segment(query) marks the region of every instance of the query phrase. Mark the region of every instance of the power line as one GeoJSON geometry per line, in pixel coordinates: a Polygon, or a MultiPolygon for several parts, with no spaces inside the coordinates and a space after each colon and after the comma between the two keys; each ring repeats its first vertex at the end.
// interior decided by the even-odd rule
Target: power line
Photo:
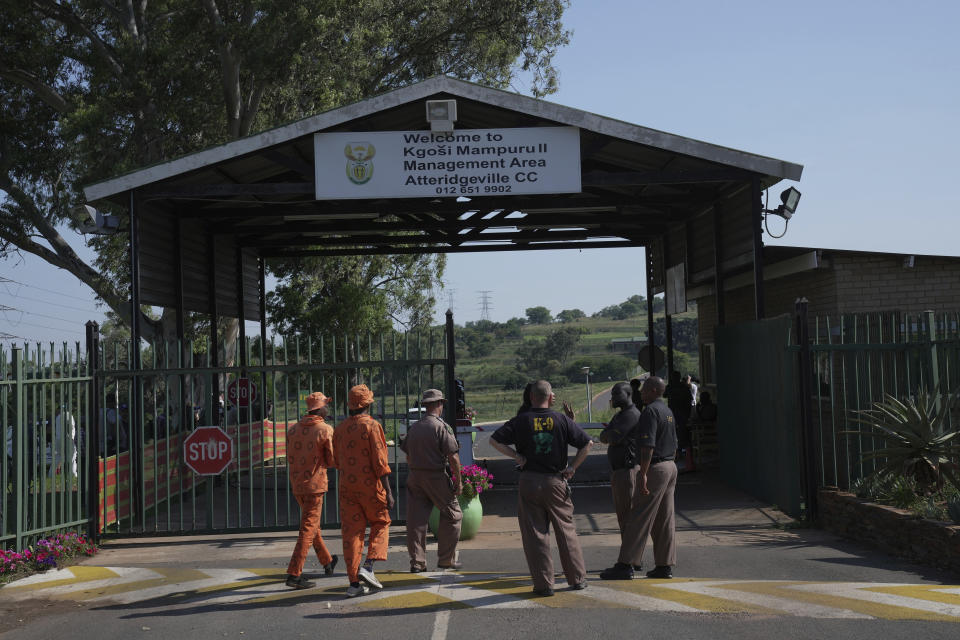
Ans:
{"type": "Polygon", "coordinates": [[[0,304],[0,313],[2,313],[7,322],[16,326],[20,324],[21,320],[15,322],[6,317],[6,312],[16,312],[22,315],[24,314],[41,317],[46,319],[73,324],[76,322],[74,321],[58,317],[19,309],[0,304]]]}
{"type": "Polygon", "coordinates": [[[90,297],[85,297],[75,296],[57,291],[46,289],[38,286],[20,282],[1,276],[0,277],[0,284],[4,284],[6,287],[9,294],[14,296],[17,294],[10,293],[9,284],[14,284],[26,287],[49,293],[79,300],[86,302],[90,302],[90,297]]]}
{"type": "Polygon", "coordinates": [[[18,300],[23,300],[40,303],[52,306],[57,306],[60,308],[86,312],[93,313],[103,313],[97,309],[85,308],[81,308],[67,305],[57,302],[53,302],[29,297],[18,294],[10,294],[18,300]]]}

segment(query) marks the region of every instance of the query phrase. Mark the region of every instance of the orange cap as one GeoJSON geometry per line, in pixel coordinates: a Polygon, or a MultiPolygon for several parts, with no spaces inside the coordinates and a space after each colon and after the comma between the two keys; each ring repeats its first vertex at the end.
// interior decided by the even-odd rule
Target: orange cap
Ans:
{"type": "Polygon", "coordinates": [[[361,409],[373,403],[374,399],[372,391],[366,385],[363,384],[352,387],[349,391],[348,396],[348,408],[352,410],[361,409]]]}
{"type": "Polygon", "coordinates": [[[306,406],[308,411],[311,411],[325,407],[328,404],[329,400],[322,392],[313,392],[306,397],[306,406]]]}

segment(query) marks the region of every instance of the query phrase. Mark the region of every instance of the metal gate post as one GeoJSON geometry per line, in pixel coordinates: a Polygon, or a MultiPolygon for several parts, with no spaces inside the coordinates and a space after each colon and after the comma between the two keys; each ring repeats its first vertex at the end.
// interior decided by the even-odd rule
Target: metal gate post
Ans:
{"type": "MultiPolygon", "coordinates": [[[[929,310],[924,312],[927,327],[925,338],[928,344],[928,353],[927,364],[929,372],[928,375],[928,388],[931,393],[936,394],[939,398],[940,392],[939,366],[937,348],[935,344],[936,338],[936,319],[933,310],[929,310]]],[[[938,399],[936,407],[939,411],[940,403],[938,399]]]]}
{"type": "Polygon", "coordinates": [[[14,393],[15,402],[14,447],[14,493],[16,501],[15,514],[15,551],[21,550],[23,545],[24,517],[24,504],[28,497],[28,489],[25,485],[24,479],[24,451],[23,440],[26,433],[26,420],[24,408],[24,398],[22,350],[18,347],[12,347],[12,359],[13,377],[15,382],[14,393]]]}
{"type": "Polygon", "coordinates": [[[814,432],[809,404],[812,393],[812,353],[810,346],[808,320],[808,300],[802,297],[795,300],[796,342],[800,349],[798,356],[799,360],[798,406],[800,414],[801,446],[801,469],[805,498],[805,513],[807,521],[812,522],[816,520],[818,515],[818,496],[819,484],[817,438],[814,432]]]}
{"type": "Polygon", "coordinates": [[[100,429],[101,411],[100,402],[101,392],[98,377],[100,344],[99,343],[99,325],[94,321],[87,321],[86,326],[86,345],[88,374],[90,378],[90,392],[91,398],[88,404],[89,416],[85,438],[88,469],[87,480],[87,506],[89,522],[88,529],[88,538],[99,543],[100,531],[99,511],[100,503],[100,474],[99,470],[100,450],[100,429]]]}
{"type": "Polygon", "coordinates": [[[455,350],[454,329],[453,312],[449,308],[446,313],[446,323],[445,327],[446,333],[446,348],[445,381],[446,387],[445,396],[447,400],[445,403],[445,410],[446,414],[445,419],[449,425],[456,425],[457,413],[455,367],[455,350]]]}

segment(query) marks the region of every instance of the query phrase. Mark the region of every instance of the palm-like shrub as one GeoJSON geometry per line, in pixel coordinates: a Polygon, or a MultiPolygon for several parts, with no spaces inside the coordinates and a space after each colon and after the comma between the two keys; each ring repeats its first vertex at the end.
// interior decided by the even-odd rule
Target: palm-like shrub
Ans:
{"type": "Polygon", "coordinates": [[[859,411],[856,420],[864,428],[853,432],[873,436],[882,440],[885,446],[863,454],[863,460],[880,460],[881,466],[875,471],[879,475],[893,474],[911,477],[924,492],[943,487],[944,480],[948,480],[956,487],[960,488],[957,469],[957,459],[960,454],[960,429],[948,430],[950,409],[957,397],[957,392],[943,395],[920,390],[915,399],[900,400],[886,393],[884,400],[874,403],[871,409],[859,411]]]}

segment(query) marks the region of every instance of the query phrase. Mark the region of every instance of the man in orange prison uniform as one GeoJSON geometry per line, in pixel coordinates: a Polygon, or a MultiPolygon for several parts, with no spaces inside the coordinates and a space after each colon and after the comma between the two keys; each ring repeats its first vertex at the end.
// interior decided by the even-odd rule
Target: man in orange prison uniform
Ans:
{"type": "Polygon", "coordinates": [[[383,587],[373,572],[373,562],[387,560],[389,526],[391,522],[389,511],[395,505],[388,478],[390,472],[385,437],[381,425],[369,415],[369,407],[374,401],[373,394],[365,384],[350,388],[348,395],[349,417],[338,425],[334,432],[334,446],[338,474],[343,552],[350,585],[347,590],[347,597],[360,596],[383,587]],[[366,529],[369,525],[370,530],[366,560],[360,566],[366,529]]]}
{"type": "Polygon", "coordinates": [[[334,465],[333,438],[333,429],[326,423],[328,398],[320,392],[315,392],[306,397],[307,414],[287,431],[287,461],[291,490],[301,509],[301,516],[298,540],[288,566],[286,585],[296,589],[312,588],[315,584],[301,575],[311,544],[326,575],[331,575],[338,560],[337,556],[330,554],[320,534],[322,508],[324,496],[328,489],[327,468],[334,465]]]}

